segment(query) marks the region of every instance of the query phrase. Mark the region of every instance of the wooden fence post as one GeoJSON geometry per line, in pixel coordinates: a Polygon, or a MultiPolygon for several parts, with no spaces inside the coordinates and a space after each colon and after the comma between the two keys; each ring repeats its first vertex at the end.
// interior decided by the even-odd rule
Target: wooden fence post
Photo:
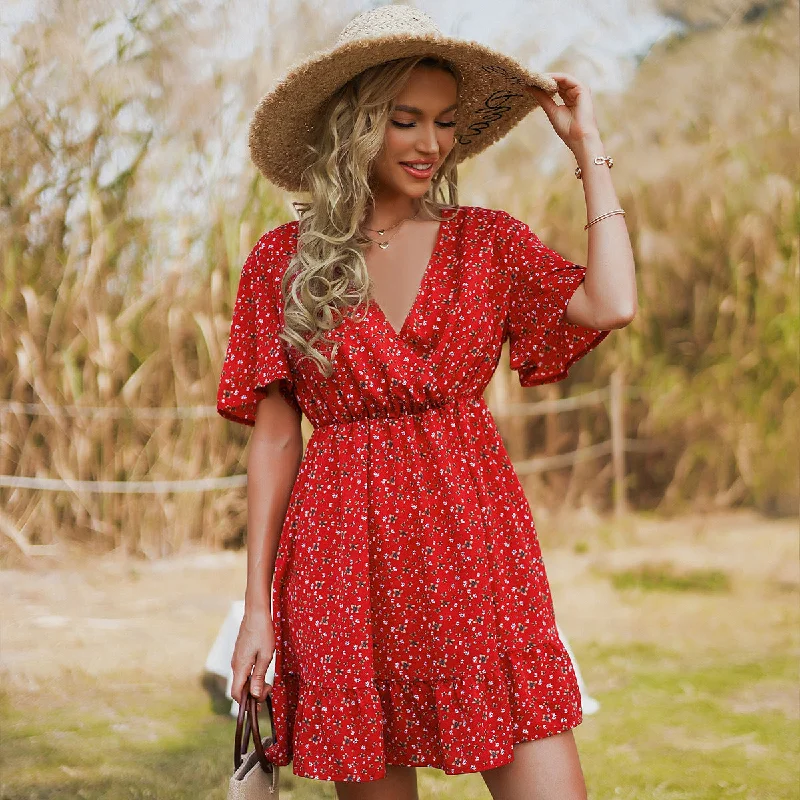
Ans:
{"type": "Polygon", "coordinates": [[[625,461],[624,457],[625,447],[624,409],[624,386],[622,368],[618,367],[611,375],[610,390],[610,413],[613,474],[613,487],[614,515],[619,519],[626,511],[625,476],[625,461]]]}

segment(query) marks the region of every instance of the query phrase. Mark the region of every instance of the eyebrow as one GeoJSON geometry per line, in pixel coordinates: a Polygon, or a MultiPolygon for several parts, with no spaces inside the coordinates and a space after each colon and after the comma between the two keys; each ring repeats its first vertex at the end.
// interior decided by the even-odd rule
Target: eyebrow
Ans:
{"type": "MultiPolygon", "coordinates": [[[[404,105],[396,105],[394,108],[395,111],[401,111],[416,115],[422,115],[424,112],[420,109],[415,107],[404,105]]],[[[439,113],[440,115],[456,109],[459,104],[455,103],[439,113]]]]}

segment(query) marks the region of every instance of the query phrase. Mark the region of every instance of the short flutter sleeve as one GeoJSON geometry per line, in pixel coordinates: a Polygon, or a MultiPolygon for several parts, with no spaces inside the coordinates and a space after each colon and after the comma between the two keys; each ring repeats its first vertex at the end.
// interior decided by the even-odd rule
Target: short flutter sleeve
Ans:
{"type": "Polygon", "coordinates": [[[510,287],[508,313],[504,335],[509,341],[510,367],[518,372],[521,385],[525,387],[559,381],[567,377],[570,367],[602,341],[610,332],[569,323],[564,317],[569,302],[574,292],[584,279],[586,268],[570,261],[545,245],[526,224],[509,216],[509,225],[506,255],[510,269],[510,287]]]}
{"type": "Polygon", "coordinates": [[[280,391],[285,400],[296,409],[300,410],[294,390],[294,383],[284,343],[278,336],[281,327],[280,302],[280,286],[281,272],[275,268],[276,261],[283,262],[285,255],[284,237],[278,234],[276,229],[261,238],[247,258],[241,272],[232,318],[229,341],[218,387],[217,412],[226,419],[253,426],[255,422],[256,408],[265,387],[272,381],[279,380],[280,391]]]}

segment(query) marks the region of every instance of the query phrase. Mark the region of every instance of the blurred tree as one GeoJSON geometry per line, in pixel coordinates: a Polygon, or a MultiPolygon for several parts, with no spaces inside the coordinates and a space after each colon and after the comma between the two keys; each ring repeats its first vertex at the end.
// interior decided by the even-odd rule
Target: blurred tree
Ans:
{"type": "MultiPolygon", "coordinates": [[[[319,8],[313,1],[271,3],[260,21],[242,14],[242,4],[155,0],[110,6],[100,0],[59,0],[19,31],[2,57],[0,92],[0,315],[1,397],[46,403],[53,416],[2,413],[0,474],[113,480],[194,478],[241,471],[246,432],[211,418],[155,422],[136,418],[65,418],[59,407],[74,404],[136,410],[143,406],[213,404],[239,271],[246,252],[262,232],[291,217],[290,198],[261,179],[247,158],[246,125],[252,108],[283,66],[327,43],[356,5],[319,8]]],[[[674,37],[651,49],[624,96],[598,98],[598,115],[637,256],[642,309],[635,323],[574,368],[564,384],[522,391],[503,359],[496,375],[496,396],[511,401],[528,396],[555,397],[583,385],[603,384],[618,364],[645,393],[628,409],[629,435],[652,438],[661,451],[631,454],[631,503],[636,507],[717,507],[749,503],[774,514],[797,512],[799,476],[795,442],[800,441],[798,238],[800,219],[796,133],[800,127],[796,3],[772,6],[753,24],[755,3],[716,28],[674,37]]],[[[2,490],[0,499],[10,520],[34,542],[73,538],[160,555],[193,538],[218,546],[243,540],[244,495],[147,498],[71,495],[2,490]]],[[[585,208],[569,152],[555,144],[544,115],[531,115],[514,134],[462,168],[462,202],[504,208],[531,223],[545,243],[578,262],[585,208]]],[[[607,422],[602,410],[561,419],[519,420],[507,430],[515,458],[545,447],[561,450],[607,438],[607,422]]],[[[600,506],[608,502],[608,472],[602,469],[578,477],[559,471],[535,478],[539,503],[568,496],[600,506]]]]}
{"type": "Polygon", "coordinates": [[[657,0],[657,6],[662,13],[682,23],[692,30],[715,28],[731,24],[752,23],[761,19],[770,12],[786,4],[787,0],[717,0],[657,0]]]}

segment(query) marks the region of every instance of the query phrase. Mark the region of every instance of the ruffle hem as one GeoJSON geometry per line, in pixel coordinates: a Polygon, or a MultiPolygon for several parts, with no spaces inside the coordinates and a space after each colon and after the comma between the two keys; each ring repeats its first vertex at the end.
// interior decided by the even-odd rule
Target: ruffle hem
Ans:
{"type": "Polygon", "coordinates": [[[277,740],[266,751],[268,759],[281,767],[293,762],[293,775],[329,781],[369,781],[384,778],[387,765],[439,768],[449,775],[489,770],[513,761],[513,746],[521,742],[544,738],[574,728],[582,722],[581,697],[572,664],[558,645],[539,644],[527,650],[499,655],[493,666],[466,676],[429,682],[422,680],[377,680],[358,688],[323,685],[305,680],[300,674],[287,672],[275,681],[272,691],[277,740]]]}

